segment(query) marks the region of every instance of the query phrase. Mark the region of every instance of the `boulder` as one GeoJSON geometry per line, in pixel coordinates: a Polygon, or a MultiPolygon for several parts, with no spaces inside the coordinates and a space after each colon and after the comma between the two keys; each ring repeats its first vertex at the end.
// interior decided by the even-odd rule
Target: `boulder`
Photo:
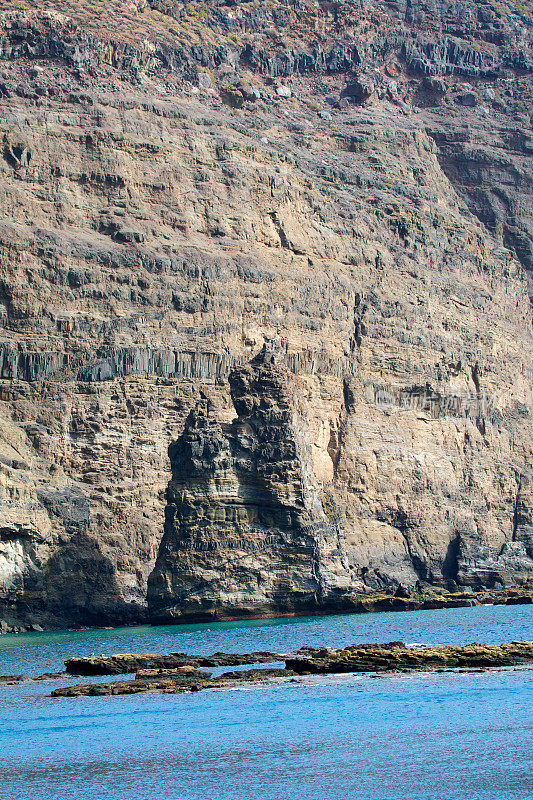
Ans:
{"type": "Polygon", "coordinates": [[[201,72],[198,76],[198,83],[201,88],[207,90],[212,88],[212,79],[208,72],[201,72]]]}
{"type": "Polygon", "coordinates": [[[458,96],[457,101],[460,105],[472,108],[477,106],[479,101],[475,93],[470,91],[461,94],[458,96]]]}
{"type": "Polygon", "coordinates": [[[244,97],[239,88],[232,84],[227,84],[220,88],[219,92],[222,100],[225,104],[233,108],[242,108],[244,104],[244,97]]]}
{"type": "Polygon", "coordinates": [[[398,78],[401,73],[401,68],[399,64],[395,61],[390,61],[385,67],[385,72],[389,77],[394,78],[398,78]]]}

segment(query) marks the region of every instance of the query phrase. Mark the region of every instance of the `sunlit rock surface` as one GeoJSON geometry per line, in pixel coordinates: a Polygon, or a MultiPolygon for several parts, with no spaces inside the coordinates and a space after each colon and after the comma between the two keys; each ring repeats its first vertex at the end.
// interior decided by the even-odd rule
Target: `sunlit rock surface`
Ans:
{"type": "MultiPolygon", "coordinates": [[[[531,444],[531,312],[525,271],[531,268],[531,24],[523,6],[362,4],[254,3],[114,3],[97,14],[79,3],[36,1],[29,12],[0,1],[0,589],[4,629],[31,625],[110,624],[145,620],[149,574],[155,615],[169,607],[177,616],[211,608],[217,583],[225,610],[301,608],[311,598],[507,587],[527,586],[532,568],[531,444]],[[200,394],[215,440],[236,415],[228,380],[276,336],[282,337],[282,372],[293,384],[306,444],[285,487],[276,487],[276,504],[303,514],[325,533],[314,554],[290,565],[291,536],[257,563],[233,585],[237,549],[206,551],[201,571],[214,570],[206,588],[192,592],[198,567],[187,548],[165,551],[171,525],[165,492],[173,484],[167,446],[188,432],[200,394]]],[[[232,465],[230,495],[246,473],[232,465]]],[[[177,515],[172,536],[181,543],[184,527],[177,515]]]]}

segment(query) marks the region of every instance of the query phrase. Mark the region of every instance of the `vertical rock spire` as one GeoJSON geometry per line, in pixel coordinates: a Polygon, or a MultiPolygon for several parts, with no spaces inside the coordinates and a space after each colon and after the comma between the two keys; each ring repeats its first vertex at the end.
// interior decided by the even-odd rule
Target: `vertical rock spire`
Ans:
{"type": "Polygon", "coordinates": [[[149,602],[152,619],[215,618],[291,613],[321,605],[324,600],[323,552],[337,552],[337,533],[326,517],[313,471],[305,408],[295,376],[284,365],[280,342],[270,341],[249,364],[233,370],[229,378],[231,394],[237,417],[230,425],[219,424],[207,400],[201,399],[188,418],[182,435],[169,449],[173,471],[167,494],[165,531],[155,568],[149,580],[149,602]]]}

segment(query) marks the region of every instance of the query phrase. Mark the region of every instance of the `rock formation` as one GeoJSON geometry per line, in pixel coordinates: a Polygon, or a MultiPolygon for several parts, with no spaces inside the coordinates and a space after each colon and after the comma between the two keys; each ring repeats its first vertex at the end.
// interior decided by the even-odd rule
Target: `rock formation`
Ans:
{"type": "Polygon", "coordinates": [[[494,645],[474,644],[463,646],[438,646],[410,648],[400,641],[386,644],[355,645],[341,650],[337,650],[326,647],[303,656],[299,655],[287,657],[286,668],[298,674],[321,674],[377,671],[452,669],[481,669],[531,664],[533,657],[533,643],[525,641],[494,645]]]}
{"type": "MultiPolygon", "coordinates": [[[[0,0],[0,614],[2,629],[128,623],[147,619],[148,576],[153,616],[209,614],[219,581],[218,613],[234,614],[332,607],[382,594],[416,595],[528,587],[532,563],[532,337],[526,272],[531,269],[531,18],[522,3],[399,4],[380,2],[180,2],[111,0],[99,8],[65,0],[35,0],[30,10],[0,0]],[[279,393],[297,396],[279,425],[291,446],[286,491],[273,479],[261,489],[271,499],[278,518],[237,523],[237,494],[260,466],[259,452],[245,465],[238,419],[244,418],[235,377],[276,367],[279,393]],[[236,517],[201,522],[189,545],[181,519],[201,512],[203,486],[236,517]],[[186,480],[178,465],[188,440],[213,448],[216,460],[186,480]],[[243,367],[275,335],[283,338],[283,364],[243,367]],[[163,540],[168,479],[184,495],[199,499],[190,509],[170,497],[163,540]],[[221,536],[236,546],[195,551],[191,545],[221,536]],[[258,552],[271,534],[284,555],[273,564],[274,547],[258,552]],[[310,558],[291,557],[300,547],[310,558]]],[[[250,385],[250,396],[269,395],[266,387],[250,385]]]]}
{"type": "Polygon", "coordinates": [[[276,346],[269,343],[248,366],[237,368],[229,376],[232,401],[238,416],[231,424],[220,425],[209,400],[201,400],[187,418],[183,435],[169,448],[172,476],[167,493],[165,530],[156,564],[148,584],[148,601],[152,620],[270,615],[308,611],[329,603],[331,594],[346,585],[337,525],[327,517],[314,475],[308,421],[301,403],[296,378],[280,362],[276,346]]]}
{"type": "MultiPolygon", "coordinates": [[[[147,582],[150,617],[155,621],[262,616],[356,608],[364,594],[404,590],[408,594],[425,593],[436,587],[452,592],[463,586],[475,590],[529,584],[533,572],[532,527],[520,528],[524,490],[519,489],[514,502],[512,530],[507,533],[492,508],[482,505],[481,482],[471,487],[463,477],[471,459],[456,448],[444,454],[434,440],[446,436],[455,414],[438,412],[443,399],[435,395],[432,418],[417,414],[417,421],[442,420],[425,437],[411,415],[406,414],[401,427],[384,437],[381,414],[377,434],[375,416],[362,399],[357,378],[345,380],[345,415],[339,435],[339,451],[334,478],[320,493],[314,473],[308,418],[301,386],[285,365],[278,344],[268,342],[250,364],[230,372],[231,398],[238,417],[228,424],[220,424],[211,401],[201,398],[186,420],[184,432],[169,450],[172,472],[167,494],[165,531],[153,573],[147,582]],[[426,468],[421,486],[415,478],[423,442],[426,459],[433,461],[431,474],[426,468]],[[350,475],[364,478],[364,491],[350,493],[350,475]],[[496,549],[492,542],[503,534],[505,543],[496,549]],[[405,481],[417,489],[406,492],[405,481]]],[[[504,470],[495,463],[502,450],[492,453],[489,442],[483,460],[489,472],[504,470]]],[[[404,401],[413,406],[413,389],[404,401]]]]}
{"type": "Polygon", "coordinates": [[[147,692],[176,693],[215,688],[233,688],[243,682],[257,683],[282,679],[294,681],[294,676],[347,673],[464,670],[483,671],[494,668],[528,668],[533,660],[533,642],[522,641],[496,645],[436,646],[417,648],[408,647],[402,642],[350,646],[341,650],[329,648],[303,648],[285,658],[285,669],[273,668],[255,668],[250,670],[225,672],[212,680],[211,674],[192,666],[182,666],[169,669],[138,669],[134,680],[123,680],[107,683],[77,684],[52,690],[51,697],[95,696],[143,693],[147,692]]]}
{"type": "Polygon", "coordinates": [[[262,651],[243,654],[218,652],[208,656],[193,655],[182,652],[167,654],[119,654],[108,656],[93,656],[68,659],[65,663],[66,674],[88,676],[110,674],[124,674],[136,672],[163,674],[175,669],[209,667],[248,665],[260,663],[270,663],[283,660],[283,656],[276,653],[262,651]]]}

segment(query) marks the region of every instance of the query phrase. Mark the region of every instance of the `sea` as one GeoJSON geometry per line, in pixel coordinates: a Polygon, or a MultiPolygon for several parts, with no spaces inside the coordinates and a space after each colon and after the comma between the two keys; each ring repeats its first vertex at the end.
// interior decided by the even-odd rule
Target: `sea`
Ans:
{"type": "MultiPolygon", "coordinates": [[[[182,694],[50,698],[52,689],[70,682],[64,679],[0,686],[0,800],[533,800],[533,670],[509,668],[495,671],[323,676],[265,686],[182,694]]],[[[66,658],[91,654],[188,652],[202,654],[264,650],[286,653],[302,646],[344,646],[361,643],[400,640],[409,645],[491,643],[533,639],[533,606],[523,605],[232,622],[227,623],[20,634],[0,636],[0,674],[35,674],[60,670],[66,658]]]]}

